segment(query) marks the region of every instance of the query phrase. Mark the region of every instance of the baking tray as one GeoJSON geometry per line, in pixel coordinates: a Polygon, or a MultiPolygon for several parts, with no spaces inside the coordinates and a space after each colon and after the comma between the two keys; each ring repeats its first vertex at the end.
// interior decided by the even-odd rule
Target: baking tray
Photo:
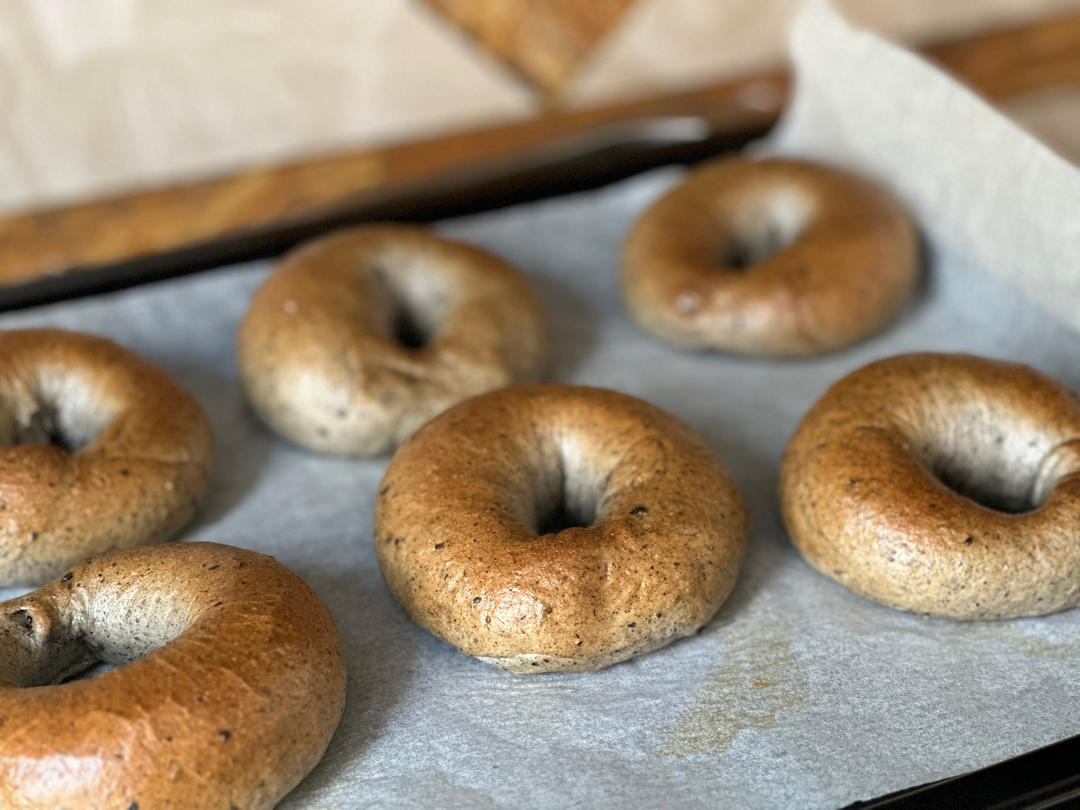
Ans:
{"type": "MultiPolygon", "coordinates": [[[[755,516],[747,557],[732,598],[700,635],[600,673],[523,677],[505,674],[461,655],[411,624],[389,595],[379,576],[371,543],[371,508],[386,459],[353,461],[311,455],[274,438],[249,413],[238,388],[233,357],[234,334],[253,291],[270,268],[264,261],[3,314],[0,327],[50,325],[103,334],[147,355],[193,392],[209,413],[217,438],[217,462],[207,503],[185,540],[216,540],[272,554],[303,576],[327,602],[345,638],[350,681],[347,713],[324,760],[284,803],[284,807],[398,806],[697,807],[839,806],[976,769],[1068,737],[1076,731],[1080,689],[1074,674],[1080,647],[1080,617],[1073,612],[1035,620],[966,624],[916,617],[866,602],[812,571],[787,542],[776,511],[776,473],[783,446],[801,415],[832,380],[873,359],[913,349],[964,350],[1027,361],[1079,388],[1077,335],[1049,321],[1005,286],[953,255],[930,255],[927,282],[897,325],[850,350],[812,361],[778,362],[676,352],[639,333],[626,319],[616,290],[618,245],[633,218],[681,173],[670,167],[600,189],[440,222],[437,229],[487,247],[528,272],[548,304],[556,339],[551,379],[616,388],[656,403],[699,429],[729,464],[755,516]]],[[[1034,778],[1061,759],[1050,756],[1022,769],[1034,778]]]]}
{"type": "MultiPolygon", "coordinates": [[[[631,218],[676,175],[656,173],[592,194],[575,194],[667,164],[688,163],[743,144],[765,132],[769,117],[718,130],[711,119],[685,115],[637,115],[552,140],[511,158],[493,159],[198,244],[0,288],[0,309],[35,308],[0,316],[0,326],[57,325],[107,335],[148,355],[178,377],[205,405],[217,430],[219,464],[205,510],[185,539],[213,539],[272,553],[302,574],[327,600],[346,637],[350,672],[350,708],[325,760],[283,806],[333,807],[361,803],[562,806],[714,805],[721,792],[741,806],[798,805],[1051,807],[1077,797],[1076,738],[1052,742],[1076,731],[1075,690],[1066,675],[1080,652],[1080,629],[1070,615],[971,627],[905,616],[859,600],[809,572],[787,544],[775,515],[775,470],[783,439],[826,383],[870,359],[912,348],[965,349],[1030,361],[1078,386],[1069,362],[1078,347],[1075,335],[1046,323],[1028,305],[954,256],[930,255],[930,279],[900,325],[858,347],[822,361],[771,363],[673,353],[631,330],[618,305],[614,282],[617,245],[631,218]],[[494,249],[532,273],[550,306],[558,339],[553,379],[608,385],[660,403],[703,431],[729,461],[758,516],[743,577],[732,599],[702,636],[602,674],[515,679],[463,658],[408,623],[384,591],[370,549],[370,500],[386,460],[353,462],[312,456],[283,444],[260,427],[241,401],[232,360],[232,336],[250,293],[268,270],[266,262],[222,269],[225,265],[276,254],[298,241],[342,224],[382,219],[426,222],[494,249]],[[1012,684],[1027,693],[1028,715],[992,740],[949,735],[949,724],[930,724],[912,768],[838,768],[842,758],[801,779],[752,780],[742,792],[732,785],[733,774],[764,766],[805,771],[798,758],[768,742],[770,762],[760,761],[760,739],[816,698],[812,686],[754,687],[775,677],[753,677],[755,655],[773,675],[799,659],[797,627],[776,639],[792,603],[771,604],[758,590],[788,586],[793,577],[807,593],[794,602],[813,613],[813,594],[835,609],[871,618],[866,635],[943,637],[965,648],[975,662],[987,655],[1031,665],[1032,675],[1012,684]],[[645,696],[613,701],[608,692],[636,684],[645,696]],[[493,712],[493,725],[470,729],[477,708],[493,712]],[[591,735],[590,710],[617,733],[591,735]],[[714,687],[717,679],[737,696],[742,684],[749,710],[714,687]],[[562,194],[573,196],[495,213],[486,212],[562,194]],[[977,768],[1045,743],[1053,744],[986,769],[977,768]],[[650,710],[658,699],[673,706],[666,720],[650,710]],[[470,707],[457,718],[439,708],[454,702],[470,707]],[[202,278],[163,280],[211,268],[219,271],[202,278]],[[561,716],[573,734],[559,734],[549,719],[561,716]],[[628,735],[635,744],[620,749],[618,735],[628,735]],[[742,727],[718,718],[742,717],[742,727]]],[[[927,702],[884,701],[863,695],[864,705],[906,713],[907,731],[927,710],[927,702]]],[[[832,698],[837,717],[817,726],[843,742],[845,701],[832,698]]],[[[848,754],[873,760],[873,747],[851,745],[848,754]]],[[[965,690],[959,706],[987,708],[965,690]]]]}

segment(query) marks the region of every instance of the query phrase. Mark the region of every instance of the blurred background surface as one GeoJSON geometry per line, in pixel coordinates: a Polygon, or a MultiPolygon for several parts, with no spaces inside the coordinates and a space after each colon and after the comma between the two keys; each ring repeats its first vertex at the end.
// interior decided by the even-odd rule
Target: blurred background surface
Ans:
{"type": "MultiPolygon", "coordinates": [[[[387,0],[378,2],[287,0],[185,0],[0,0],[0,209],[12,212],[219,175],[245,168],[430,137],[447,132],[531,118],[556,110],[589,107],[695,88],[782,62],[785,31],[799,0],[387,0]]],[[[1080,0],[833,0],[851,19],[911,43],[957,38],[1012,24],[1080,10],[1080,0]]],[[[1076,93],[1018,100],[1018,107],[1049,139],[1065,141],[1080,128],[1076,93]]],[[[374,162],[367,183],[379,183],[379,168],[374,162]]]]}

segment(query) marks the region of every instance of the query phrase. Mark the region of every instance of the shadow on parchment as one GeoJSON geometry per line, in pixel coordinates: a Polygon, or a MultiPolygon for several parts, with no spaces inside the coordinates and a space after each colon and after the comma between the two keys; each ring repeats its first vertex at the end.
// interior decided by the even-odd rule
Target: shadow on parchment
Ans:
{"type": "Polygon", "coordinates": [[[347,678],[346,704],[341,721],[323,758],[313,770],[282,802],[280,808],[301,808],[317,802],[329,786],[335,786],[334,797],[341,798],[340,787],[357,773],[371,743],[384,735],[384,727],[393,709],[409,691],[416,665],[416,647],[411,641],[417,631],[395,602],[375,570],[349,574],[337,569],[319,569],[312,566],[295,565],[294,570],[324,599],[341,633],[345,655],[347,678]]]}
{"type": "Polygon", "coordinates": [[[200,403],[210,420],[214,435],[214,462],[205,499],[197,513],[194,522],[180,533],[181,540],[200,528],[214,524],[238,505],[253,489],[273,449],[276,438],[259,424],[255,416],[247,406],[238,380],[204,368],[179,365],[167,366],[171,376],[200,403]]]}
{"type": "Polygon", "coordinates": [[[735,587],[714,618],[702,629],[704,634],[724,625],[743,610],[756,594],[770,587],[770,583],[779,572],[780,562],[784,555],[794,553],[780,519],[778,494],[777,463],[759,450],[741,441],[733,433],[716,426],[698,426],[700,431],[718,453],[739,486],[745,506],[751,515],[746,550],[735,587]]]}

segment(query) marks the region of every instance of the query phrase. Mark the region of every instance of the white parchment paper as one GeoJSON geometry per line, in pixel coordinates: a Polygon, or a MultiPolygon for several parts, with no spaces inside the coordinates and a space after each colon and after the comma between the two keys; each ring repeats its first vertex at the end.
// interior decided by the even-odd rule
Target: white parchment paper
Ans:
{"type": "Polygon", "coordinates": [[[1014,282],[1027,296],[1075,328],[1080,328],[1080,169],[920,57],[871,33],[854,29],[823,0],[806,1],[793,28],[789,46],[796,66],[797,90],[772,145],[780,151],[838,163],[886,182],[910,206],[931,238],[979,261],[984,268],[1014,282]]]}
{"type": "MultiPolygon", "coordinates": [[[[286,808],[401,807],[831,807],[982,766],[1080,731],[1080,614],[1075,611],[1038,619],[964,624],[909,615],[865,601],[812,571],[790,546],[778,518],[776,484],[779,457],[799,418],[833,380],[874,359],[909,350],[969,351],[1028,362],[1080,389],[1079,337],[986,270],[988,266],[932,238],[927,249],[927,275],[916,299],[893,328],[847,351],[810,361],[778,362],[676,352],[636,331],[625,316],[616,290],[617,249],[632,219],[680,174],[668,169],[594,192],[446,223],[441,230],[492,249],[530,273],[549,303],[556,341],[552,379],[616,388],[672,411],[704,434],[728,462],[754,514],[747,559],[733,596],[699,636],[599,673],[514,677],[459,654],[411,624],[387,593],[377,569],[371,541],[372,503],[386,460],[354,461],[319,457],[285,445],[260,426],[241,401],[233,357],[234,334],[253,291],[269,269],[261,263],[0,317],[0,327],[52,325],[103,334],[141,352],[179,379],[208,410],[217,434],[217,464],[208,501],[186,539],[219,541],[271,553],[306,579],[327,602],[345,638],[350,683],[346,714],[323,762],[283,803],[286,808]]],[[[1002,245],[1013,233],[985,234],[1002,245]]]]}

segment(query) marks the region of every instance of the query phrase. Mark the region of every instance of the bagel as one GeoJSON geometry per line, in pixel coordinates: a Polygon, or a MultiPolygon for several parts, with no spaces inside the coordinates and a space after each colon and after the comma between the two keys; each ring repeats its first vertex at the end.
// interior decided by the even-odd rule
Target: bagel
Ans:
{"type": "Polygon", "coordinates": [[[547,326],[542,304],[527,280],[510,266],[484,251],[407,226],[371,226],[343,231],[308,244],[288,255],[257,292],[240,330],[237,356],[244,390],[258,415],[276,432],[298,445],[323,453],[366,456],[388,452],[431,417],[469,396],[515,383],[538,380],[546,363],[548,350],[547,326]]]}
{"type": "Polygon", "coordinates": [[[415,622],[466,653],[514,673],[598,669],[658,648],[700,629],[715,613],[733,588],[745,545],[748,519],[738,487],[701,437],[672,416],[640,400],[610,391],[583,387],[535,385],[501,390],[468,400],[427,423],[396,452],[385,474],[376,501],[374,537],[379,565],[390,590],[415,622]]]}
{"type": "Polygon", "coordinates": [[[202,408],[164,373],[130,351],[104,339],[59,329],[0,331],[0,585],[38,585],[83,559],[113,549],[157,542],[173,536],[190,519],[205,492],[212,461],[212,431],[202,408]]]}
{"type": "Polygon", "coordinates": [[[813,567],[859,594],[893,607],[957,619],[992,619],[1039,615],[1074,607],[1080,600],[1080,545],[1076,542],[1080,499],[1080,399],[1063,385],[1026,366],[966,355],[908,354],[880,361],[854,372],[831,387],[803,419],[788,446],[781,465],[780,494],[784,521],[796,546],[813,567]]]}
{"type": "Polygon", "coordinates": [[[84,563],[35,592],[0,604],[0,805],[11,810],[200,808],[270,808],[300,781],[321,758],[341,717],[346,689],[341,639],[327,608],[301,579],[270,557],[211,543],[181,543],[119,551],[84,563]],[[59,683],[100,661],[117,667],[88,679],[59,683]]]}
{"type": "Polygon", "coordinates": [[[621,288],[628,311],[641,328],[677,348],[767,356],[817,355],[840,349],[880,330],[897,315],[914,287],[918,273],[918,244],[913,226],[901,207],[880,188],[836,169],[795,160],[726,158],[705,163],[648,209],[632,228],[622,249],[621,288]]]}

